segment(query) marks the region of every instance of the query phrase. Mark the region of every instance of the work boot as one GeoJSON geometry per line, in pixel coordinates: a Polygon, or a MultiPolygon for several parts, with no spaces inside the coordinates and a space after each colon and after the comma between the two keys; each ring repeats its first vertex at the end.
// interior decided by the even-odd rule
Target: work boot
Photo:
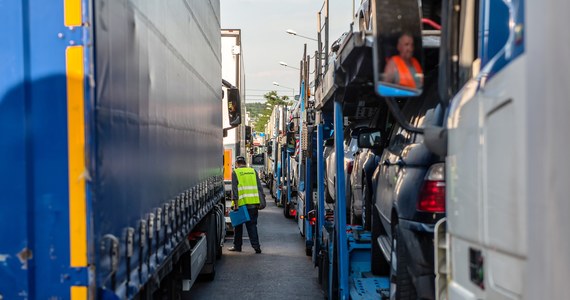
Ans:
{"type": "Polygon", "coordinates": [[[235,246],[233,247],[228,248],[228,251],[235,252],[240,252],[242,251],[241,248],[236,248],[235,246]]]}
{"type": "Polygon", "coordinates": [[[254,248],[256,254],[258,254],[262,253],[262,252],[261,248],[254,248]]]}

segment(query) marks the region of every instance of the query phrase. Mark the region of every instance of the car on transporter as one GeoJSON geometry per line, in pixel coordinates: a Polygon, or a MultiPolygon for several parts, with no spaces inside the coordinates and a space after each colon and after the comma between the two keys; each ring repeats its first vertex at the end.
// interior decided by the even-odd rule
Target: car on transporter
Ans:
{"type": "MultiPolygon", "coordinates": [[[[423,134],[406,130],[397,122],[392,127],[386,144],[372,178],[374,201],[372,212],[372,233],[373,237],[372,252],[372,272],[390,274],[397,299],[435,299],[434,277],[434,248],[433,241],[435,224],[445,216],[445,166],[442,158],[434,154],[425,146],[423,134]]],[[[401,112],[409,123],[418,128],[438,124],[444,113],[437,96],[437,71],[430,71],[425,79],[426,84],[423,94],[417,99],[406,101],[401,112]]]]}
{"type": "Polygon", "coordinates": [[[351,224],[363,226],[365,230],[370,230],[371,226],[371,217],[373,197],[372,188],[372,176],[379,162],[386,143],[386,134],[392,126],[393,121],[386,109],[378,109],[370,121],[365,127],[358,128],[359,130],[354,133],[359,139],[366,139],[370,142],[365,146],[357,140],[357,150],[354,155],[353,168],[349,178],[350,182],[349,201],[350,205],[348,205],[350,213],[349,220],[351,224]]]}
{"type": "MultiPolygon", "coordinates": [[[[331,138],[326,140],[324,146],[325,174],[325,195],[328,203],[334,203],[336,198],[336,173],[337,175],[336,166],[336,154],[334,150],[334,139],[331,138]]],[[[358,150],[357,141],[357,136],[352,134],[353,130],[351,128],[347,128],[344,132],[343,151],[344,155],[343,160],[345,179],[345,190],[347,199],[350,199],[349,191],[350,191],[350,176],[353,166],[355,154],[358,150]]]]}

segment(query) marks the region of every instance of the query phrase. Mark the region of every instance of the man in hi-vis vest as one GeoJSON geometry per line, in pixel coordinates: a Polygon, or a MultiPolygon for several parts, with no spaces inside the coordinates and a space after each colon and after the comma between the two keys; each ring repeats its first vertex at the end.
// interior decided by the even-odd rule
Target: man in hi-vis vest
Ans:
{"type": "MultiPolygon", "coordinates": [[[[257,229],[258,210],[265,208],[266,204],[262,186],[258,175],[254,169],[246,167],[246,161],[244,157],[240,156],[236,159],[235,165],[236,167],[232,173],[232,203],[234,210],[241,206],[246,206],[251,220],[245,223],[251,245],[255,250],[256,254],[262,253],[260,246],[257,229]]],[[[227,250],[231,251],[241,252],[242,248],[243,223],[234,227],[234,246],[227,250]]]]}
{"type": "Polygon", "coordinates": [[[415,89],[421,89],[423,84],[423,71],[419,62],[413,55],[414,53],[414,40],[412,35],[408,33],[403,33],[398,40],[397,48],[399,55],[392,56],[387,63],[384,72],[384,81],[415,89]]]}

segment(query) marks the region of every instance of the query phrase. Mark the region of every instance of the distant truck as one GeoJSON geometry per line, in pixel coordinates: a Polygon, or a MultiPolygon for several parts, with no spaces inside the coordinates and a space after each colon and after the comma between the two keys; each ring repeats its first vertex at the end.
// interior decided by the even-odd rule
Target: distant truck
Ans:
{"type": "MultiPolygon", "coordinates": [[[[228,83],[237,88],[240,92],[240,99],[245,99],[245,76],[241,40],[241,29],[221,29],[221,50],[222,76],[228,83]]],[[[246,129],[244,124],[231,129],[225,130],[223,139],[224,151],[224,180],[226,193],[229,193],[231,189],[231,173],[233,169],[235,160],[239,156],[246,156],[246,129]]],[[[245,105],[240,104],[240,114],[245,117],[245,105]]],[[[228,117],[224,117],[224,127],[229,128],[228,117]]]]}
{"type": "MultiPolygon", "coordinates": [[[[245,91],[244,91],[245,77],[244,66],[241,43],[241,29],[221,29],[221,49],[222,75],[224,79],[224,92],[232,88],[238,89],[240,102],[233,109],[238,111],[241,116],[245,116],[245,106],[241,102],[245,97],[245,91]]],[[[231,207],[230,195],[231,193],[231,176],[235,161],[238,156],[242,156],[246,157],[246,128],[245,123],[235,126],[230,125],[231,115],[225,114],[223,119],[224,133],[223,144],[224,150],[223,154],[224,160],[224,169],[223,173],[225,196],[225,217],[226,229],[229,231],[234,231],[229,217],[229,211],[231,207]]],[[[224,102],[228,100],[229,93],[224,93],[224,102]]]]}
{"type": "MultiPolygon", "coordinates": [[[[223,224],[222,113],[220,16],[219,1],[183,1],[164,3],[155,2],[94,0],[90,1],[11,1],[3,3],[0,12],[3,24],[0,37],[4,42],[0,54],[0,235],[0,299],[185,299],[199,273],[212,280],[215,275],[215,259],[220,256],[225,232],[223,224]]],[[[233,107],[239,100],[239,93],[234,87],[225,92],[233,107]]],[[[230,113],[234,124],[241,119],[238,111],[230,113]]]]}

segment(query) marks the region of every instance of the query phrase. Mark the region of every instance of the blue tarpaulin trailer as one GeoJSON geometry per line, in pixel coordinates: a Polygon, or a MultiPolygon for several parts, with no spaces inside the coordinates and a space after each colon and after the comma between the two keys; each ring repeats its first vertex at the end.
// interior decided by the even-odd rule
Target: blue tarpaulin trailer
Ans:
{"type": "Polygon", "coordinates": [[[169,3],[143,1],[73,0],[57,1],[27,0],[23,1],[5,1],[0,4],[0,38],[3,42],[0,48],[0,244],[0,299],[79,299],[152,298],[167,281],[182,286],[176,292],[188,291],[199,272],[214,276],[213,256],[221,254],[220,243],[223,239],[222,108],[219,1],[180,1],[169,3]],[[190,263],[190,255],[200,252],[204,258],[198,264],[190,263]]]}

